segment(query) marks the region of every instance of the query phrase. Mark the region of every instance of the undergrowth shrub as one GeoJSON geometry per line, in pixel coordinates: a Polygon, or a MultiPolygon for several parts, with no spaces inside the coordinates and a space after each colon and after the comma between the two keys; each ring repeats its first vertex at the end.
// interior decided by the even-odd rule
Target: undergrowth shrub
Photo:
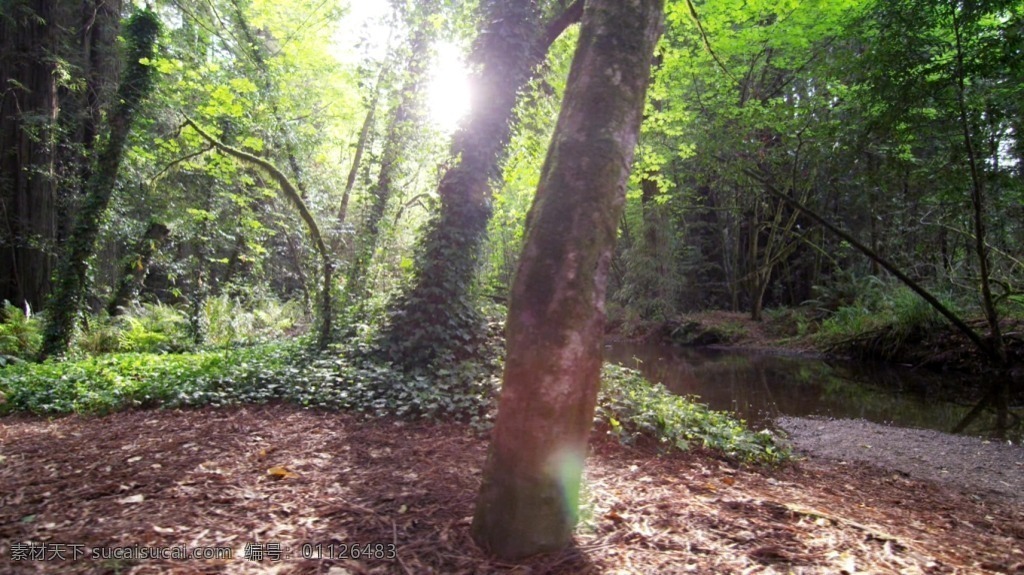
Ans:
{"type": "Polygon", "coordinates": [[[23,310],[7,301],[4,301],[0,316],[0,366],[19,360],[30,359],[38,353],[42,342],[42,325],[40,320],[27,309],[23,310]]]}
{"type": "MultiPolygon", "coordinates": [[[[129,408],[218,406],[279,400],[317,409],[342,409],[374,416],[396,416],[409,419],[462,420],[481,430],[488,428],[493,418],[500,379],[501,362],[465,362],[456,367],[404,371],[392,364],[381,363],[351,347],[337,346],[325,354],[315,354],[307,341],[288,342],[178,354],[132,353],[107,354],[75,361],[16,364],[0,371],[0,415],[18,411],[41,414],[84,413],[102,414],[129,408]]],[[[627,443],[643,434],[674,448],[685,449],[696,444],[745,461],[775,463],[788,455],[769,432],[752,432],[734,418],[668,392],[663,386],[649,384],[637,371],[606,364],[596,417],[627,443]]]]}
{"type": "MultiPolygon", "coordinates": [[[[861,302],[841,307],[823,321],[818,336],[819,343],[828,348],[835,349],[858,356],[890,360],[895,358],[908,346],[920,341],[933,330],[944,325],[945,320],[934,308],[909,288],[899,286],[878,297],[871,306],[861,302]]],[[[948,298],[942,303],[957,313],[955,304],[948,298]]]]}
{"type": "Polygon", "coordinates": [[[121,328],[118,333],[118,351],[142,353],[168,353],[185,351],[191,347],[191,338],[187,315],[172,306],[159,303],[147,303],[133,307],[130,313],[119,318],[121,328]]]}
{"type": "Polygon", "coordinates": [[[127,408],[220,405],[245,402],[257,403],[285,396],[283,385],[302,365],[303,347],[295,343],[281,343],[264,346],[176,354],[134,353],[107,354],[74,361],[17,364],[0,372],[0,393],[7,399],[0,407],[0,414],[21,411],[40,414],[85,413],[107,413],[127,408]]]}
{"type": "Polygon", "coordinates": [[[279,339],[302,322],[305,315],[302,303],[297,300],[282,302],[272,297],[262,297],[246,304],[237,298],[224,294],[204,300],[203,310],[206,340],[209,345],[220,346],[254,343],[279,339]]]}
{"type": "Polygon", "coordinates": [[[669,447],[687,450],[694,444],[723,453],[747,462],[778,463],[789,457],[788,448],[778,442],[770,431],[753,432],[744,423],[725,412],[712,410],[690,397],[684,397],[673,394],[660,384],[651,384],[638,371],[607,363],[603,369],[596,419],[607,426],[626,444],[641,436],[650,437],[669,447]]]}

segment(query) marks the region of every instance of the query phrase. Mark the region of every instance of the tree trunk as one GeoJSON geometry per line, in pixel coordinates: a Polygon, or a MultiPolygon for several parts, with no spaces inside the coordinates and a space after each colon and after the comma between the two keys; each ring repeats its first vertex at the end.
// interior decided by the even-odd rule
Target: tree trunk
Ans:
{"type": "Polygon", "coordinates": [[[971,126],[966,103],[965,68],[962,41],[962,31],[958,14],[959,7],[954,3],[952,10],[956,52],[956,64],[957,100],[959,116],[972,184],[971,189],[971,200],[975,241],[973,247],[978,261],[980,286],[982,305],[989,328],[991,344],[1001,363],[1007,363],[1007,355],[999,321],[999,314],[991,291],[990,266],[986,241],[984,186],[981,171],[974,148],[971,126]]]}
{"type": "Polygon", "coordinates": [[[169,235],[169,229],[162,222],[152,221],[148,227],[133,253],[126,263],[117,291],[107,307],[108,313],[112,317],[120,314],[136,296],[140,290],[149,268],[153,256],[161,247],[169,235]]]}
{"type": "Polygon", "coordinates": [[[513,559],[562,548],[568,544],[577,519],[578,492],[588,435],[592,425],[602,359],[605,288],[617,230],[625,200],[625,189],[639,129],[654,47],[661,30],[663,0],[591,0],[586,4],[581,31],[560,115],[527,225],[527,236],[514,285],[508,321],[507,357],[498,415],[472,529],[476,542],[501,558],[513,559]]]}
{"type": "Polygon", "coordinates": [[[38,310],[50,288],[56,230],[56,183],[54,168],[56,122],[58,114],[57,79],[57,55],[60,33],[56,4],[45,0],[36,0],[22,3],[4,2],[4,15],[0,21],[0,156],[0,199],[2,203],[0,238],[0,300],[7,300],[17,306],[27,303],[38,310]]]}
{"type": "Polygon", "coordinates": [[[49,316],[44,337],[42,357],[61,355],[67,351],[86,290],[88,261],[93,254],[101,222],[113,192],[128,136],[139,104],[147,96],[152,84],[152,68],[139,62],[153,57],[160,26],[157,16],[148,9],[137,13],[128,21],[125,31],[127,44],[126,69],[118,90],[118,105],[109,117],[109,136],[99,154],[95,169],[85,186],[85,194],[55,276],[54,292],[48,307],[49,316]]]}
{"type": "Polygon", "coordinates": [[[356,145],[352,162],[347,178],[341,201],[338,217],[338,228],[343,228],[346,223],[351,194],[354,188],[361,162],[369,141],[375,119],[378,104],[382,89],[382,85],[391,64],[386,60],[381,66],[370,100],[367,105],[367,110],[356,145]]]}
{"type": "Polygon", "coordinates": [[[66,238],[75,201],[87,178],[102,111],[108,108],[118,73],[116,41],[119,28],[120,0],[55,2],[35,0],[4,1],[0,26],[0,222],[0,298],[41,309],[50,291],[58,244],[66,238]],[[62,73],[71,74],[61,82],[62,73]]]}
{"type": "Polygon", "coordinates": [[[382,335],[391,360],[406,366],[427,365],[441,356],[461,361],[468,344],[483,336],[482,324],[470,294],[491,211],[490,181],[497,175],[501,155],[510,135],[510,123],[517,95],[545,55],[549,46],[574,19],[581,5],[578,0],[544,29],[535,0],[486,0],[480,5],[486,26],[477,39],[471,60],[481,68],[474,80],[474,100],[471,113],[454,137],[452,155],[459,159],[442,177],[438,191],[441,202],[440,214],[429,223],[414,265],[412,287],[390,307],[388,324],[382,335]]]}

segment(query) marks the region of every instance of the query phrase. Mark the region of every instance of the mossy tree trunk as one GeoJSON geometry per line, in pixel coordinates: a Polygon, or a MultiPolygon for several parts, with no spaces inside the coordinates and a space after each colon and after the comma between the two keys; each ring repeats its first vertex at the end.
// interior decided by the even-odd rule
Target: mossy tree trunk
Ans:
{"type": "Polygon", "coordinates": [[[477,66],[471,112],[454,136],[451,154],[458,160],[443,174],[438,190],[441,203],[440,213],[429,223],[415,260],[413,285],[390,307],[388,324],[383,333],[383,340],[392,360],[406,366],[426,365],[440,358],[458,360],[473,341],[483,335],[481,322],[470,294],[491,211],[490,181],[498,175],[500,158],[510,136],[510,125],[517,95],[546,54],[550,45],[568,26],[579,18],[582,2],[578,0],[545,27],[536,0],[483,0],[480,9],[485,25],[474,45],[471,63],[477,66]]]}
{"type": "Polygon", "coordinates": [[[128,19],[125,29],[126,50],[125,69],[118,90],[118,103],[108,119],[108,135],[100,150],[96,163],[85,185],[84,195],[56,272],[53,292],[48,307],[48,318],[41,354],[43,358],[62,354],[67,351],[84,298],[87,285],[88,261],[93,254],[101,222],[113,193],[126,142],[139,105],[148,94],[152,85],[152,69],[140,61],[153,58],[160,25],[158,17],[150,10],[141,10],[128,19]]]}
{"type": "Polygon", "coordinates": [[[662,28],[663,0],[590,0],[587,5],[562,108],[527,224],[525,244],[512,291],[508,320],[507,356],[497,419],[472,528],[473,536],[480,545],[501,558],[515,559],[568,546],[576,522],[580,479],[597,396],[602,355],[605,290],[617,230],[625,200],[625,190],[639,130],[654,47],[662,28]]]}
{"type": "Polygon", "coordinates": [[[121,0],[85,0],[76,3],[33,0],[4,0],[0,9],[0,193],[0,297],[20,306],[25,303],[36,309],[42,308],[49,294],[60,242],[66,239],[71,224],[69,220],[91,168],[102,113],[110,110],[119,70],[116,40],[120,26],[121,0]]]}

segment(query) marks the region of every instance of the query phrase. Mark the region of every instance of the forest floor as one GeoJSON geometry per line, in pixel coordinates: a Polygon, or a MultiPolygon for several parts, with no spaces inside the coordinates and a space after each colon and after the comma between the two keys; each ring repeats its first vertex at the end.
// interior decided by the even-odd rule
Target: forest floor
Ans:
{"type": "Polygon", "coordinates": [[[583,519],[571,550],[514,564],[489,559],[469,538],[469,528],[488,437],[458,423],[407,423],[304,410],[287,404],[179,411],[131,411],[98,418],[11,416],[0,420],[0,573],[324,573],[335,575],[374,573],[418,574],[701,573],[1024,573],[1024,502],[970,487],[927,481],[909,474],[858,462],[811,457],[773,469],[745,468],[702,452],[663,454],[652,446],[626,447],[596,431],[587,465],[583,519]],[[204,560],[115,560],[90,557],[108,555],[113,547],[221,546],[232,549],[232,558],[204,560]],[[25,552],[29,543],[48,555],[61,548],[67,560],[13,560],[12,551],[25,552]],[[268,555],[261,563],[242,557],[248,543],[252,552],[268,555]],[[324,556],[346,553],[349,558],[304,559],[318,551],[324,556]],[[73,561],[73,544],[86,556],[73,561]],[[282,561],[270,560],[280,550],[282,561]]]}

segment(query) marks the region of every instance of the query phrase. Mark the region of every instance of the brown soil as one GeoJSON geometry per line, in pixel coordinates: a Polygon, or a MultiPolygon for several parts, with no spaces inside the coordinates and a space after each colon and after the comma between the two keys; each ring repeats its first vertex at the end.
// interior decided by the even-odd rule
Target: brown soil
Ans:
{"type": "Polygon", "coordinates": [[[461,424],[401,423],[273,405],[224,409],[128,412],[97,419],[72,417],[50,420],[18,416],[0,419],[0,573],[328,573],[334,575],[372,573],[422,574],[533,573],[1024,573],[1024,507],[1016,500],[965,495],[958,490],[865,465],[844,465],[816,458],[774,470],[744,469],[702,453],[662,455],[652,448],[625,449],[606,436],[595,434],[587,471],[585,519],[573,549],[513,565],[487,558],[469,539],[468,529],[487,440],[461,424]],[[118,560],[12,561],[12,549],[29,543],[79,545],[87,555],[117,546],[225,546],[234,550],[234,558],[216,560],[118,560]],[[373,543],[387,554],[393,544],[395,559],[301,559],[303,545],[323,544],[323,554],[373,543]],[[241,558],[246,543],[279,544],[286,561],[257,563],[241,558]]]}

